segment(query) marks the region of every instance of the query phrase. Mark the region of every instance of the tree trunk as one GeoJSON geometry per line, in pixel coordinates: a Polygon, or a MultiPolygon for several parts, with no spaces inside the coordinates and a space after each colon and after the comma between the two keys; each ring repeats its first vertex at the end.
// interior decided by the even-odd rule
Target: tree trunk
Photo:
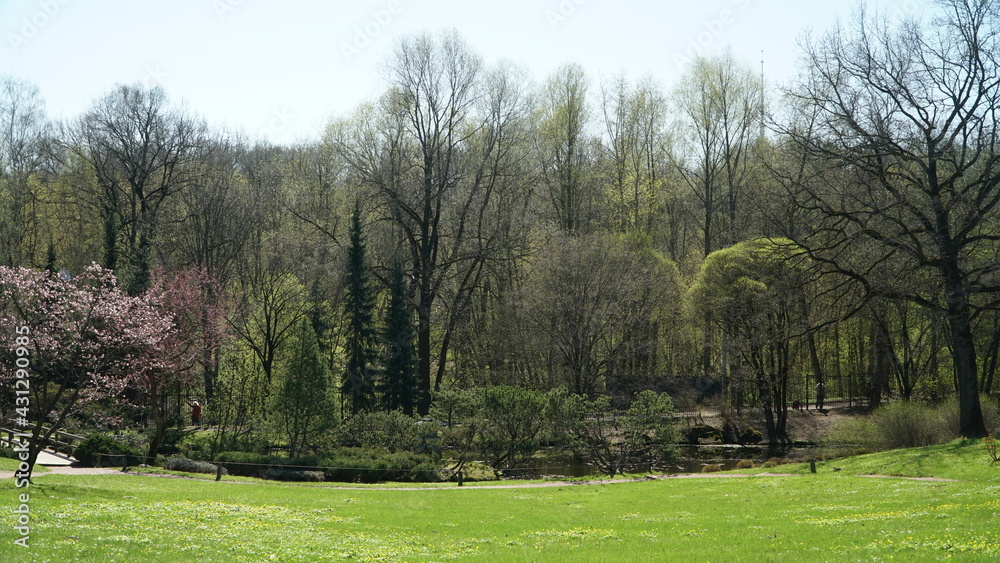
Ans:
{"type": "Polygon", "coordinates": [[[164,407],[161,401],[160,394],[154,390],[152,394],[151,401],[153,406],[154,422],[154,434],[150,440],[145,463],[148,465],[154,465],[157,455],[158,450],[163,440],[165,433],[165,424],[164,407]]]}
{"type": "Polygon", "coordinates": [[[973,334],[972,334],[968,302],[962,287],[949,280],[946,286],[947,311],[952,343],[952,353],[958,389],[960,406],[959,420],[960,434],[966,438],[981,438],[987,435],[979,398],[978,376],[973,334]]]}

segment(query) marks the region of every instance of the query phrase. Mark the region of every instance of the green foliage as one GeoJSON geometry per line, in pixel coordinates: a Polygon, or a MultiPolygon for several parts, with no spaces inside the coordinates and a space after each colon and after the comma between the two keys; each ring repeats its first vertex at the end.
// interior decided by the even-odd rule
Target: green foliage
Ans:
{"type": "Polygon", "coordinates": [[[345,482],[376,482],[389,481],[420,482],[441,480],[440,467],[430,457],[406,452],[393,453],[360,448],[344,447],[333,450],[322,457],[312,456],[295,459],[290,459],[280,456],[257,454],[245,452],[224,452],[219,454],[215,461],[222,464],[234,475],[278,480],[315,481],[317,472],[322,472],[323,478],[318,480],[345,482]]]}
{"type": "Polygon", "coordinates": [[[346,363],[342,385],[342,393],[350,402],[351,413],[356,414],[372,406],[374,398],[374,375],[376,357],[375,345],[377,337],[374,321],[375,297],[369,279],[368,263],[361,221],[360,203],[356,201],[351,218],[350,241],[345,275],[346,295],[344,310],[346,321],[345,345],[346,351],[346,363]]]}
{"type": "Polygon", "coordinates": [[[736,469],[750,469],[755,467],[754,461],[746,459],[742,459],[736,464],[736,469]]]}
{"type": "MultiPolygon", "coordinates": [[[[162,464],[162,467],[167,470],[192,473],[216,474],[218,469],[216,465],[203,461],[193,460],[183,457],[167,458],[162,464]]],[[[223,468],[223,475],[227,475],[228,471],[223,468]]]]}
{"type": "Polygon", "coordinates": [[[339,429],[337,433],[339,443],[344,446],[391,452],[408,451],[415,451],[420,448],[422,440],[422,433],[415,419],[406,415],[399,411],[388,412],[361,412],[348,419],[339,429]]]}
{"type": "Polygon", "coordinates": [[[952,402],[946,402],[939,405],[931,405],[915,401],[897,401],[880,407],[867,417],[845,421],[833,427],[828,434],[825,441],[832,444],[849,444],[858,445],[875,451],[926,446],[948,442],[958,436],[957,419],[957,406],[952,402]]]}
{"type": "Polygon", "coordinates": [[[577,395],[569,396],[567,410],[572,420],[571,431],[575,439],[575,447],[603,472],[613,477],[639,458],[651,454],[659,444],[676,442],[679,435],[673,425],[673,403],[668,395],[647,390],[638,395],[627,410],[623,412],[614,410],[608,397],[599,397],[593,400],[577,395]]]}
{"type": "Polygon", "coordinates": [[[497,472],[516,466],[533,455],[540,445],[539,441],[547,425],[548,403],[546,396],[542,392],[509,386],[494,386],[482,389],[477,394],[481,399],[479,414],[483,420],[481,427],[481,448],[487,456],[486,463],[497,472]]]}
{"type": "Polygon", "coordinates": [[[389,283],[389,301],[385,316],[385,326],[383,337],[385,345],[384,372],[379,384],[379,391],[384,408],[390,411],[400,409],[404,414],[412,415],[417,398],[417,383],[414,342],[413,309],[410,303],[402,266],[397,260],[391,269],[389,283]]]}
{"type": "Polygon", "coordinates": [[[711,473],[723,471],[722,470],[721,466],[717,464],[706,464],[701,468],[701,473],[711,473]]]}
{"type": "Polygon", "coordinates": [[[432,482],[441,480],[440,466],[428,456],[404,452],[396,453],[389,453],[347,448],[339,448],[323,459],[324,473],[327,481],[374,483],[388,481],[413,482],[432,482]]]}
{"type": "Polygon", "coordinates": [[[73,455],[85,467],[93,467],[97,462],[98,453],[104,456],[101,461],[102,465],[108,464],[113,460],[107,459],[108,455],[120,456],[125,455],[138,457],[142,455],[139,449],[119,441],[108,435],[95,433],[90,435],[75,448],[73,455]]]}
{"type": "Polygon", "coordinates": [[[308,319],[303,319],[300,323],[288,360],[284,367],[284,378],[280,392],[276,396],[276,411],[289,446],[289,456],[294,457],[304,450],[319,435],[332,426],[334,403],[331,399],[328,384],[329,375],[323,358],[321,357],[316,333],[308,319]]]}

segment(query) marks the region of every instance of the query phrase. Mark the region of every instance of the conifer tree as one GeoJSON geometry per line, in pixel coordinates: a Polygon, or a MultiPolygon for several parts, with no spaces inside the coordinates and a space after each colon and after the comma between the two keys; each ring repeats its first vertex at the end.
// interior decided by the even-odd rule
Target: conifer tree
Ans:
{"type": "Polygon", "coordinates": [[[365,244],[362,230],[360,205],[356,203],[351,217],[350,238],[346,270],[346,280],[347,296],[345,302],[345,315],[347,323],[345,343],[347,358],[342,384],[343,401],[349,400],[351,413],[355,414],[369,408],[372,404],[374,392],[374,364],[377,357],[375,347],[377,333],[374,324],[374,296],[370,282],[365,244]]]}
{"type": "Polygon", "coordinates": [[[295,457],[302,453],[311,440],[328,426],[330,408],[327,381],[328,373],[320,351],[317,335],[308,319],[303,319],[300,324],[287,366],[282,389],[278,396],[280,411],[289,445],[289,457],[295,457]]]}
{"type": "Polygon", "coordinates": [[[407,297],[407,289],[401,264],[396,262],[391,270],[389,284],[389,302],[385,319],[385,327],[383,335],[385,343],[384,374],[379,386],[383,405],[388,410],[401,409],[406,415],[412,415],[416,401],[417,391],[414,340],[413,313],[407,297]]]}

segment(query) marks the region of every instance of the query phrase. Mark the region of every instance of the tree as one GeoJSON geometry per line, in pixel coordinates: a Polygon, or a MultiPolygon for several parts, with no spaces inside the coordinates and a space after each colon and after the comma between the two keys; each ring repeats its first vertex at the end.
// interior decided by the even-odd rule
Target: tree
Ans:
{"type": "Polygon", "coordinates": [[[91,165],[100,185],[106,236],[105,247],[106,263],[117,264],[115,245],[120,232],[124,233],[128,272],[126,287],[131,294],[138,294],[148,288],[154,240],[157,231],[159,211],[168,197],[185,187],[192,171],[190,165],[201,143],[205,128],[204,124],[168,107],[163,89],[121,85],[95,103],[79,122],[77,134],[73,147],[91,165]]]}
{"type": "Polygon", "coordinates": [[[605,392],[614,393],[617,399],[631,396],[632,392],[649,384],[658,371],[661,320],[665,315],[668,297],[675,288],[673,266],[651,253],[631,248],[605,235],[594,234],[587,236],[556,236],[536,257],[522,303],[524,317],[539,336],[533,339],[537,348],[527,354],[539,353],[550,376],[549,386],[566,385],[572,393],[593,396],[605,392]]]}
{"type": "Polygon", "coordinates": [[[806,280],[806,271],[789,242],[760,239],[740,243],[732,247],[716,251],[707,257],[689,294],[689,300],[696,316],[701,317],[706,309],[730,338],[729,345],[738,352],[742,361],[750,370],[760,405],[763,409],[768,437],[771,444],[791,442],[786,430],[789,376],[794,353],[792,347],[801,334],[802,321],[800,303],[806,280]]]}
{"type": "Polygon", "coordinates": [[[895,29],[860,12],[850,29],[838,28],[805,47],[810,69],[803,82],[791,90],[798,117],[786,131],[792,142],[822,166],[818,181],[794,185],[796,203],[814,214],[817,228],[797,240],[816,259],[864,289],[866,295],[907,299],[945,317],[960,403],[960,433],[969,438],[986,436],[979,396],[976,349],[972,326],[978,310],[995,307],[1000,294],[997,229],[994,218],[1000,198],[1000,120],[994,110],[1000,103],[1000,64],[996,30],[1000,21],[994,3],[984,0],[943,0],[930,28],[908,19],[895,29]],[[931,280],[917,287],[907,282],[914,278],[931,280]]]}
{"type": "Polygon", "coordinates": [[[118,397],[124,390],[137,384],[136,377],[146,371],[163,369],[161,347],[174,331],[173,322],[149,296],[130,297],[121,291],[112,273],[95,264],[71,279],[41,271],[0,267],[0,318],[5,326],[16,327],[15,346],[4,352],[4,360],[0,365],[0,375],[9,387],[29,391],[30,400],[20,402],[17,424],[22,427],[31,426],[28,459],[29,473],[46,442],[63,424],[69,416],[85,405],[105,398],[118,397]],[[15,358],[28,358],[30,366],[26,368],[15,358]]]}
{"type": "Polygon", "coordinates": [[[285,368],[284,380],[276,401],[281,422],[288,441],[289,457],[293,458],[303,453],[315,437],[329,427],[333,404],[330,398],[328,382],[329,376],[320,352],[316,335],[308,319],[301,319],[285,368]]]}
{"type": "Polygon", "coordinates": [[[606,139],[604,153],[609,165],[608,202],[614,227],[621,232],[635,231],[647,233],[653,228],[654,213],[661,199],[666,161],[666,100],[650,78],[632,86],[621,75],[602,91],[602,106],[606,139]]]}
{"type": "Polygon", "coordinates": [[[589,113],[586,97],[587,91],[587,81],[583,69],[578,65],[565,65],[552,74],[543,87],[537,120],[539,124],[535,142],[547,199],[557,226],[565,232],[573,234],[587,232],[593,216],[596,198],[587,174],[589,165],[589,149],[586,129],[589,113]]]}
{"type": "Polygon", "coordinates": [[[612,477],[623,471],[640,456],[647,455],[658,445],[676,442],[678,434],[673,427],[673,403],[668,394],[646,390],[636,396],[629,408],[623,412],[615,410],[606,396],[590,399],[585,396],[575,395],[568,397],[564,408],[571,421],[570,428],[577,448],[604,473],[612,477]]]}
{"type": "Polygon", "coordinates": [[[46,145],[48,141],[49,127],[43,103],[37,88],[33,85],[3,75],[0,79],[0,219],[0,264],[12,266],[28,266],[41,249],[39,214],[40,195],[37,189],[37,176],[42,170],[46,161],[46,145]]]}
{"type": "Polygon", "coordinates": [[[510,260],[506,245],[522,236],[516,214],[525,212],[528,198],[525,141],[527,115],[522,77],[507,66],[485,71],[480,60],[455,33],[436,38],[425,34],[401,41],[389,66],[391,87],[376,106],[364,106],[352,122],[339,124],[334,130],[334,142],[362,184],[372,190],[393,230],[392,236],[408,254],[417,318],[418,413],[425,415],[429,410],[432,388],[439,389],[448,365],[452,334],[474,291],[481,286],[488,264],[510,260]],[[433,340],[435,321],[440,323],[439,340],[433,340]]]}
{"type": "Polygon", "coordinates": [[[350,399],[351,413],[355,414],[368,409],[373,405],[374,399],[375,372],[377,331],[374,322],[375,299],[369,277],[369,268],[362,229],[360,203],[356,203],[352,214],[345,284],[347,297],[344,302],[344,312],[346,319],[346,331],[345,344],[346,362],[342,386],[342,397],[350,399]]]}
{"type": "Polygon", "coordinates": [[[379,388],[383,407],[389,410],[401,409],[406,415],[412,415],[417,396],[417,390],[414,357],[414,337],[412,309],[402,266],[396,261],[391,270],[389,280],[389,301],[386,311],[383,339],[385,347],[384,368],[379,388]]]}
{"type": "Polygon", "coordinates": [[[214,287],[216,282],[203,270],[189,269],[168,273],[160,268],[152,273],[151,286],[147,292],[150,302],[155,303],[160,312],[172,320],[175,329],[164,338],[156,350],[156,356],[138,373],[137,388],[146,394],[147,405],[153,414],[154,432],[150,439],[146,463],[153,464],[165,434],[168,392],[177,391],[177,408],[179,412],[181,388],[191,384],[195,377],[195,368],[200,365],[205,369],[215,369],[203,364],[205,357],[214,358],[225,337],[223,324],[224,312],[217,300],[211,297],[218,291],[206,292],[205,287],[214,287]]]}
{"type": "Polygon", "coordinates": [[[763,118],[763,86],[747,67],[741,67],[730,52],[715,58],[697,58],[675,93],[681,116],[682,143],[678,145],[679,152],[675,159],[682,175],[701,209],[702,244],[705,257],[713,250],[742,240],[747,228],[745,218],[750,216],[746,208],[746,194],[752,149],[759,136],[758,128],[763,118]]]}
{"type": "Polygon", "coordinates": [[[543,433],[548,425],[548,401],[546,395],[538,391],[509,386],[491,386],[483,389],[478,393],[479,401],[478,415],[482,417],[480,428],[481,447],[486,455],[486,463],[497,473],[514,467],[530,458],[540,446],[543,433]]]}

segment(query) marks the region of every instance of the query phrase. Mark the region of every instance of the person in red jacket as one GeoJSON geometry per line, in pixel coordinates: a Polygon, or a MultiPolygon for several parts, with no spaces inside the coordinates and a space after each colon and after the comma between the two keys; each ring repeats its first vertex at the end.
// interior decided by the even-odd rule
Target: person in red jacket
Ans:
{"type": "Polygon", "coordinates": [[[201,422],[201,414],[202,408],[199,401],[195,399],[189,403],[192,410],[191,414],[192,420],[192,424],[195,426],[200,426],[201,422]]]}

